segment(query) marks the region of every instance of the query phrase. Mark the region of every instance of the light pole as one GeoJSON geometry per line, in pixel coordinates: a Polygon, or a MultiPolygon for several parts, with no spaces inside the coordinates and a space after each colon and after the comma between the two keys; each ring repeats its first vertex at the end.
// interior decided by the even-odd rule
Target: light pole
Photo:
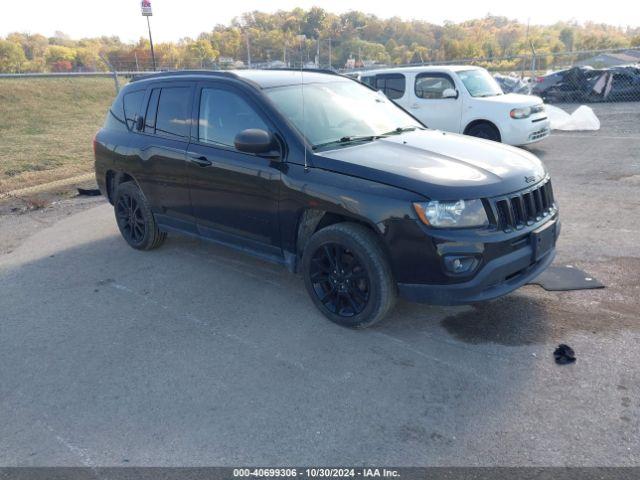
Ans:
{"type": "Polygon", "coordinates": [[[246,42],[247,54],[247,63],[249,70],[251,67],[251,59],[250,42],[249,33],[248,29],[246,30],[245,31],[246,42]]]}
{"type": "Polygon", "coordinates": [[[152,58],[153,70],[156,71],[156,62],[154,49],[151,31],[150,26],[149,16],[147,16],[148,30],[149,34],[150,46],[151,54],[152,58]]]}
{"type": "Polygon", "coordinates": [[[153,68],[154,71],[156,71],[156,62],[153,43],[150,25],[149,17],[153,15],[152,13],[152,9],[150,0],[141,0],[141,10],[142,16],[145,16],[147,20],[149,37],[153,68]]]}

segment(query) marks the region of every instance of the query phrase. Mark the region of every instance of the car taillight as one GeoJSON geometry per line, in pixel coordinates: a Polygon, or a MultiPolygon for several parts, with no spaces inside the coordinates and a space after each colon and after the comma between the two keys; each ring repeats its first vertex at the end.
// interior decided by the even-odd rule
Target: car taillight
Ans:
{"type": "Polygon", "coordinates": [[[542,83],[544,81],[544,77],[536,77],[536,83],[542,83]]]}

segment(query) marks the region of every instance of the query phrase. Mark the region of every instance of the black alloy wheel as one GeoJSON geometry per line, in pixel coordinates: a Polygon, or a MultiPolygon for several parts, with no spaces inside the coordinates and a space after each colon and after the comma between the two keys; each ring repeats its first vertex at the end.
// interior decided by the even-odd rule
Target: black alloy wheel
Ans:
{"type": "Polygon", "coordinates": [[[165,241],[167,233],[160,231],[150,208],[145,197],[139,188],[134,182],[128,181],[117,186],[113,201],[116,220],[119,229],[123,237],[130,246],[136,249],[143,250],[148,250],[157,248],[165,241]]]}
{"type": "Polygon", "coordinates": [[[365,308],[369,300],[370,290],[370,282],[368,273],[362,263],[354,253],[340,244],[332,243],[326,243],[316,250],[311,260],[310,277],[314,291],[322,304],[332,313],[341,317],[352,317],[362,312],[365,308]]]}
{"type": "Polygon", "coordinates": [[[126,193],[119,196],[115,208],[117,221],[122,234],[129,243],[136,244],[142,243],[146,232],[146,226],[140,206],[137,199],[126,193]]]}
{"type": "Polygon", "coordinates": [[[397,287],[381,240],[373,230],[363,225],[350,222],[344,222],[327,226],[315,232],[304,246],[301,262],[301,268],[306,288],[313,302],[323,315],[333,322],[342,326],[353,328],[364,328],[372,325],[384,318],[393,307],[397,294],[397,287]]]}

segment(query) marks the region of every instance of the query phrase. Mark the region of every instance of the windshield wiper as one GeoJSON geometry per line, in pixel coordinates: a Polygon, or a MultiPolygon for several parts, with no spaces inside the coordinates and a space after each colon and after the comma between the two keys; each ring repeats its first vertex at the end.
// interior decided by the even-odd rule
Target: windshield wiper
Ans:
{"type": "Polygon", "coordinates": [[[322,147],[333,145],[341,145],[358,142],[363,142],[372,141],[382,137],[382,135],[364,135],[360,136],[345,136],[339,139],[326,142],[318,144],[312,146],[312,149],[315,150],[322,147]]]}
{"type": "Polygon", "coordinates": [[[381,135],[381,137],[389,136],[391,135],[395,135],[407,132],[414,131],[420,127],[415,126],[417,127],[399,127],[389,132],[387,132],[381,135]]]}
{"type": "Polygon", "coordinates": [[[331,141],[318,144],[312,146],[312,149],[315,150],[322,147],[334,145],[341,145],[359,142],[373,141],[378,139],[387,137],[391,135],[395,135],[400,134],[406,132],[413,131],[421,127],[399,127],[389,132],[383,133],[384,134],[372,135],[350,136],[345,136],[337,140],[333,140],[331,141]]]}

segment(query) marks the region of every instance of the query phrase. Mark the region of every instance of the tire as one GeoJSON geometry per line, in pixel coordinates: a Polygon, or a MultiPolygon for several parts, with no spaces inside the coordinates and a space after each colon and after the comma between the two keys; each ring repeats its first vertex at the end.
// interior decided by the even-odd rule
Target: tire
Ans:
{"type": "Polygon", "coordinates": [[[162,245],[166,238],[166,232],[161,232],[158,228],[157,224],[146,199],[138,187],[134,182],[125,182],[117,186],[114,201],[114,211],[117,224],[121,234],[127,243],[132,247],[139,250],[149,250],[157,248],[162,245]]]}
{"type": "Polygon", "coordinates": [[[471,136],[494,141],[498,142],[502,141],[501,140],[500,134],[496,127],[486,122],[482,122],[484,123],[479,123],[472,126],[467,130],[466,134],[471,136]]]}
{"type": "Polygon", "coordinates": [[[396,284],[385,254],[378,240],[372,232],[363,226],[352,223],[339,223],[323,228],[312,236],[305,247],[302,259],[302,270],[306,289],[317,308],[331,321],[342,326],[353,328],[363,328],[371,326],[384,318],[394,305],[397,297],[396,284]]]}

